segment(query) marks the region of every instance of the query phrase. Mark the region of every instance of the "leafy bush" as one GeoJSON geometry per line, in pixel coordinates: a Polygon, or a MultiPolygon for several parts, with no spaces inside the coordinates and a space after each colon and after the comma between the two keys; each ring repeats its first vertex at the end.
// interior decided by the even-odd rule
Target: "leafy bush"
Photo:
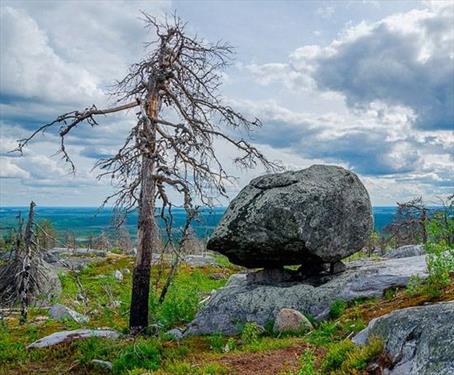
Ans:
{"type": "Polygon", "coordinates": [[[123,374],[128,370],[139,368],[150,370],[156,370],[159,368],[161,359],[161,345],[156,339],[149,339],[147,340],[141,340],[124,348],[119,355],[113,362],[113,374],[123,374]]]}
{"type": "Polygon", "coordinates": [[[247,322],[244,326],[242,331],[241,334],[241,339],[244,344],[251,344],[257,342],[262,330],[261,329],[255,322],[247,322]]]}
{"type": "Polygon", "coordinates": [[[341,300],[337,300],[330,306],[330,310],[329,314],[330,318],[335,319],[339,318],[343,313],[345,310],[347,306],[347,304],[345,301],[341,300]]]}

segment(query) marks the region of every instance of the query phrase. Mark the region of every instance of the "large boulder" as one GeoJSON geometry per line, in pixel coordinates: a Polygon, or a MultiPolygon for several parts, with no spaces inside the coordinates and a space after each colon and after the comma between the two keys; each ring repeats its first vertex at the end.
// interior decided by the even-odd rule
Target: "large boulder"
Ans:
{"type": "Polygon", "coordinates": [[[358,251],[365,245],[373,226],[373,217],[368,192],[355,174],[340,167],[321,165],[314,165],[306,169],[262,176],[251,181],[230,204],[223,218],[207,244],[208,248],[225,254],[233,263],[252,268],[260,267],[275,268],[287,265],[333,263],[358,251]]]}
{"type": "Polygon", "coordinates": [[[388,373],[392,375],[404,375],[408,374],[417,375],[435,374],[440,375],[454,374],[454,301],[425,306],[413,307],[395,311],[371,321],[367,327],[353,338],[354,343],[365,344],[370,336],[380,336],[384,342],[384,350],[391,360],[392,366],[388,373]]]}
{"type": "Polygon", "coordinates": [[[249,282],[246,273],[232,275],[225,287],[215,291],[209,298],[185,331],[185,335],[213,334],[218,332],[229,335],[239,334],[242,323],[255,322],[263,326],[269,321],[273,321],[280,310],[284,308],[291,308],[319,320],[328,318],[331,305],[337,300],[350,301],[360,298],[381,297],[387,289],[407,285],[411,276],[427,277],[427,268],[425,256],[397,259],[390,259],[379,261],[359,261],[348,263],[346,271],[336,275],[315,276],[303,282],[285,282],[274,284],[268,284],[249,282]]]}

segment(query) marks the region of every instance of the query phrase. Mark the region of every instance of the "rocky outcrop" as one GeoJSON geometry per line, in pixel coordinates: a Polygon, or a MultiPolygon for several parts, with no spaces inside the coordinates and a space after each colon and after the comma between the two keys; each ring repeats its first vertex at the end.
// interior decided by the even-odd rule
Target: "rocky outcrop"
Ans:
{"type": "Polygon", "coordinates": [[[405,286],[412,275],[427,276],[425,256],[400,259],[390,259],[379,261],[358,261],[349,263],[345,272],[335,275],[316,276],[309,278],[304,282],[284,282],[271,285],[264,285],[260,283],[248,282],[246,273],[232,275],[226,286],[213,293],[208,301],[189,325],[184,335],[207,334],[219,332],[229,335],[238,334],[241,323],[254,321],[261,325],[274,320],[278,312],[283,308],[291,308],[297,310],[306,315],[310,315],[319,320],[328,318],[330,307],[334,301],[339,300],[350,301],[358,298],[371,297],[381,297],[386,289],[399,286],[405,286]]]}
{"type": "Polygon", "coordinates": [[[287,172],[262,176],[251,181],[230,204],[221,222],[209,240],[207,247],[220,252],[228,257],[232,263],[252,268],[260,267],[275,268],[285,265],[305,265],[335,262],[361,249],[369,237],[373,224],[371,205],[368,192],[355,174],[340,167],[320,165],[314,165],[309,168],[294,172],[287,172]]]}
{"type": "Polygon", "coordinates": [[[384,257],[389,258],[403,258],[421,255],[425,255],[425,250],[423,245],[405,245],[389,251],[385,253],[384,257]]]}
{"type": "Polygon", "coordinates": [[[356,335],[352,340],[358,344],[365,344],[369,336],[380,336],[384,341],[384,349],[393,364],[388,373],[392,375],[427,375],[432,374],[443,375],[454,374],[454,301],[450,302],[418,307],[413,307],[395,311],[391,313],[373,320],[369,324],[367,328],[356,335]]]}

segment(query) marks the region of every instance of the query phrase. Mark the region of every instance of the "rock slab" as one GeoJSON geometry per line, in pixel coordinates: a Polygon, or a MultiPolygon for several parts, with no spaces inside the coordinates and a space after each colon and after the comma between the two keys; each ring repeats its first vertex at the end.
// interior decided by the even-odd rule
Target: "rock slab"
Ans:
{"type": "Polygon", "coordinates": [[[230,204],[223,218],[208,242],[208,249],[218,251],[227,256],[232,263],[251,268],[263,267],[272,268],[288,265],[335,262],[356,252],[364,246],[373,227],[373,219],[371,205],[367,190],[355,174],[341,167],[322,165],[314,165],[306,169],[262,176],[251,181],[230,204]]]}
{"type": "Polygon", "coordinates": [[[426,253],[423,245],[405,245],[389,251],[384,255],[387,258],[403,258],[421,255],[423,255],[426,253]]]}
{"type": "Polygon", "coordinates": [[[380,336],[384,341],[384,348],[393,363],[393,367],[387,371],[389,375],[427,375],[431,374],[444,375],[454,375],[454,301],[425,306],[413,307],[395,311],[386,315],[372,320],[367,327],[352,339],[356,344],[365,344],[369,336],[380,336]]]}
{"type": "Polygon", "coordinates": [[[191,335],[221,333],[228,335],[238,334],[242,323],[255,322],[263,326],[269,321],[273,321],[281,308],[291,308],[299,311],[305,315],[309,315],[318,320],[326,319],[329,314],[330,307],[334,301],[339,300],[350,301],[358,298],[381,297],[386,289],[406,285],[413,274],[422,277],[427,277],[425,256],[397,259],[389,259],[378,261],[358,261],[349,263],[345,272],[335,275],[330,275],[309,279],[305,282],[280,283],[275,285],[266,285],[248,282],[246,273],[232,275],[225,287],[214,292],[208,301],[197,314],[195,318],[188,326],[185,335],[191,335]]]}
{"type": "Polygon", "coordinates": [[[52,346],[59,344],[87,338],[92,337],[100,337],[107,338],[116,339],[120,337],[120,333],[114,330],[106,329],[76,329],[78,330],[64,331],[57,332],[42,338],[38,340],[27,346],[28,349],[37,348],[42,348],[52,346]]]}

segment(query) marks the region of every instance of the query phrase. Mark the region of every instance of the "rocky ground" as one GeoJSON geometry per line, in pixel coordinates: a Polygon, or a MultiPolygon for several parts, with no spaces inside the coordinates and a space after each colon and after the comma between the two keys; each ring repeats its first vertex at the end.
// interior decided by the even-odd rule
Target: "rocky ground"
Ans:
{"type": "MultiPolygon", "coordinates": [[[[188,257],[188,263],[181,265],[173,287],[162,307],[151,302],[157,337],[134,339],[126,334],[128,307],[133,257],[113,254],[81,255],[83,267],[56,267],[60,275],[62,294],[44,306],[32,309],[29,323],[20,326],[16,313],[3,311],[0,326],[0,374],[102,374],[106,373],[127,374],[321,374],[337,371],[341,373],[380,373],[377,369],[388,365],[391,374],[418,373],[450,374],[453,354],[446,340],[454,340],[451,322],[453,302],[439,306],[433,303],[454,300],[454,281],[436,299],[423,295],[410,296],[404,287],[413,272],[425,276],[423,256],[377,260],[366,259],[348,263],[346,272],[327,277],[324,283],[284,285],[249,284],[243,270],[229,263],[225,258],[213,255],[188,257]],[[306,329],[278,333],[269,320],[282,307],[300,310],[309,320],[306,329]],[[222,308],[236,308],[237,324],[228,336],[220,334],[225,315],[222,308]],[[307,309],[309,298],[313,299],[320,315],[310,314],[307,309]],[[423,372],[413,372],[424,363],[434,363],[434,359],[442,368],[426,367],[423,372]],[[166,332],[177,327],[184,337],[169,336],[166,332]],[[220,326],[204,332],[198,331],[193,327],[212,327],[216,320],[220,326]],[[229,288],[242,293],[243,297],[232,298],[229,288]],[[241,298],[249,301],[239,310],[241,298]],[[378,345],[373,338],[378,334],[382,336],[378,345]],[[366,345],[356,347],[350,339],[366,345]],[[271,307],[271,299],[280,302],[271,307]],[[205,326],[199,323],[206,318],[205,326]],[[57,345],[46,347],[50,342],[57,345]]],[[[79,255],[59,255],[63,264],[79,255]]],[[[301,322],[299,315],[292,316],[293,322],[301,322]]],[[[153,276],[153,286],[157,284],[157,271],[153,276]]],[[[233,327],[230,321],[226,327],[233,327]]]]}

